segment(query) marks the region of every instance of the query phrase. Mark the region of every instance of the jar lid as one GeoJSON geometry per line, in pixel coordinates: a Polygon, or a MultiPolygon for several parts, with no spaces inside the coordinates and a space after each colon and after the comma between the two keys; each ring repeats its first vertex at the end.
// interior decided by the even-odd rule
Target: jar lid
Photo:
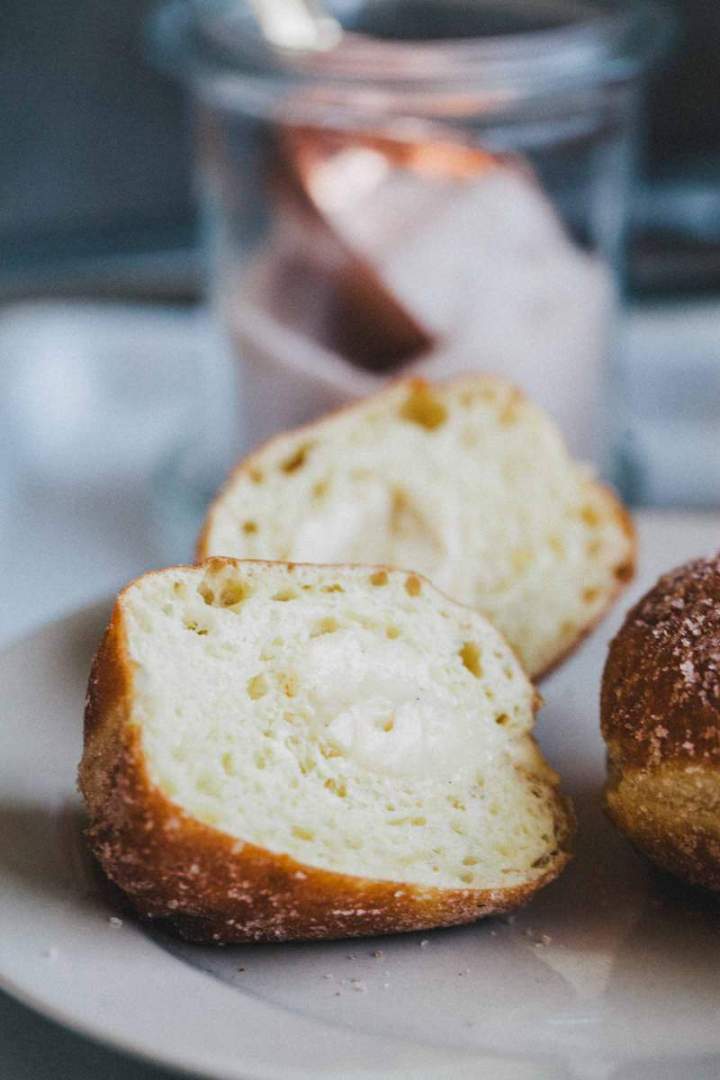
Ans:
{"type": "Polygon", "coordinates": [[[471,87],[473,91],[510,98],[535,93],[557,93],[570,88],[628,80],[641,73],[666,45],[672,22],[665,7],[651,0],[330,0],[328,8],[346,31],[339,45],[324,51],[273,48],[262,36],[248,0],[172,0],[158,11],[152,33],[164,63],[195,79],[235,76],[243,80],[285,82],[367,83],[397,91],[406,86],[471,87]]]}

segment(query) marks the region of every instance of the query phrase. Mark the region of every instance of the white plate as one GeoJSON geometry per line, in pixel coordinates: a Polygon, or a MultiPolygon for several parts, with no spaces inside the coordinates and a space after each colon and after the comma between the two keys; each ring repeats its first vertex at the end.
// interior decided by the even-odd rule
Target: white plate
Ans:
{"type": "MultiPolygon", "coordinates": [[[[598,808],[604,756],[597,730],[597,695],[606,642],[623,614],[618,610],[576,657],[542,687],[547,701],[540,723],[541,742],[576,800],[580,828],[577,858],[563,877],[513,920],[491,920],[464,929],[343,943],[210,949],[179,944],[124,917],[121,926],[111,925],[112,908],[80,842],[81,813],[73,782],[80,749],[82,703],[89,659],[108,610],[106,603],[48,627],[0,657],[3,720],[0,729],[0,984],[27,1004],[78,1031],[167,1065],[230,1080],[265,1078],[486,1078],[490,1080],[655,1080],[720,1075],[720,913],[709,899],[656,875],[612,830],[598,808]]],[[[710,552],[720,542],[720,519],[654,515],[641,520],[642,571],[632,595],[647,587],[659,571],[695,554],[710,552]]]]}

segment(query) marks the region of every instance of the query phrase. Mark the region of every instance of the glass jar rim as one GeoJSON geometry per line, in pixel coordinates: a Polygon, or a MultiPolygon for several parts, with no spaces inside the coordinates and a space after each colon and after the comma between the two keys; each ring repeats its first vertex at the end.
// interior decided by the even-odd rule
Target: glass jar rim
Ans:
{"type": "MultiPolygon", "coordinates": [[[[664,51],[674,23],[663,0],[607,0],[602,4],[573,0],[575,8],[588,17],[543,28],[472,37],[404,38],[399,40],[348,33],[349,47],[340,46],[326,51],[278,49],[265,42],[247,0],[167,0],[155,13],[151,26],[152,45],[161,64],[194,81],[219,77],[284,84],[316,82],[339,84],[382,83],[396,91],[431,84],[448,88],[471,85],[474,91],[503,94],[546,93],[628,80],[639,75],[664,51]]],[[[331,9],[340,20],[358,0],[336,0],[331,9]]],[[[516,5],[536,8],[537,0],[516,0],[516,5]]],[[[558,10],[569,7],[565,0],[553,0],[558,10]]]]}

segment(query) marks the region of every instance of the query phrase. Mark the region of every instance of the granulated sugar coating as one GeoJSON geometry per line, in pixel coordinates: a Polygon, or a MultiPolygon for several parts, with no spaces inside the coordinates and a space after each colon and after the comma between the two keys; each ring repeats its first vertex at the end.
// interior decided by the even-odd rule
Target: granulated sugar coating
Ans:
{"type": "Polygon", "coordinates": [[[610,816],[633,843],[664,868],[695,883],[720,891],[720,555],[699,559],[665,575],[631,611],[611,646],[603,678],[601,709],[603,734],[608,746],[609,762],[606,804],[610,816]]]}
{"type": "Polygon", "coordinates": [[[632,610],[612,645],[603,690],[603,730],[608,740],[625,737],[634,748],[633,761],[659,761],[669,752],[704,759],[720,756],[720,554],[708,559],[698,559],[663,576],[656,585],[632,610]]]}

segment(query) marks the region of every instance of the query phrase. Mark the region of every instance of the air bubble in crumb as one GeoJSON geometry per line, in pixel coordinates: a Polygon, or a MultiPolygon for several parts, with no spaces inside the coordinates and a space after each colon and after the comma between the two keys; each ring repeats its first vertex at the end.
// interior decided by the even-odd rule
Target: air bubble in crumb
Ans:
{"type": "Polygon", "coordinates": [[[302,468],[306,461],[309,452],[312,448],[312,444],[306,444],[300,446],[291,456],[281,463],[281,469],[286,473],[290,474],[302,468]]]}
{"type": "Polygon", "coordinates": [[[477,678],[482,678],[483,674],[483,668],[481,660],[481,654],[479,646],[472,642],[465,642],[459,652],[460,659],[465,667],[471,674],[477,678]]]}
{"type": "Polygon", "coordinates": [[[235,607],[248,597],[248,590],[243,582],[235,580],[226,580],[221,587],[219,597],[216,598],[216,602],[222,607],[235,607]]]}
{"type": "Polygon", "coordinates": [[[448,414],[447,408],[441,400],[432,393],[428,387],[421,385],[413,388],[400,410],[400,416],[404,419],[420,426],[429,431],[433,431],[442,426],[446,421],[448,414]]]}
{"type": "Polygon", "coordinates": [[[268,690],[268,686],[267,681],[263,674],[257,674],[249,679],[247,685],[247,692],[249,697],[254,700],[258,700],[266,694],[268,690]]]}
{"type": "Polygon", "coordinates": [[[406,579],[405,585],[405,589],[408,594],[413,597],[417,597],[421,592],[421,588],[422,588],[420,579],[413,574],[406,579]]]}
{"type": "Polygon", "coordinates": [[[297,599],[298,595],[294,589],[290,588],[285,588],[280,590],[273,596],[273,600],[280,602],[288,602],[292,600],[297,599]]]}

